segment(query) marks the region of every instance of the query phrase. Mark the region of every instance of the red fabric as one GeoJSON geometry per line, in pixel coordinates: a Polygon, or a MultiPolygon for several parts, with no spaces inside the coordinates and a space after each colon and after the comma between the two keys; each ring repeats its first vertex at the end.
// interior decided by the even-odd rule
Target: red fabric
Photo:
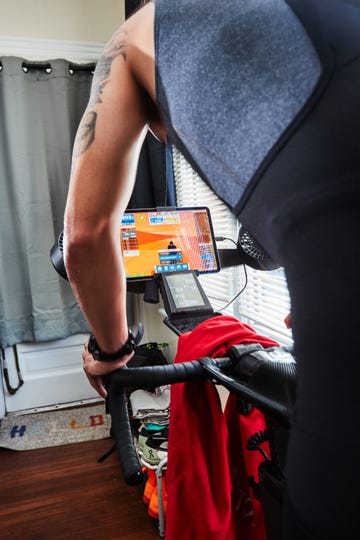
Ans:
{"type": "MultiPolygon", "coordinates": [[[[216,540],[265,540],[265,531],[261,506],[250,494],[247,484],[249,475],[257,476],[257,467],[262,458],[257,456],[258,452],[246,451],[245,445],[249,436],[266,427],[262,413],[254,409],[248,417],[240,416],[236,409],[236,396],[229,396],[226,408],[223,413],[218,392],[213,384],[192,382],[172,385],[171,392],[170,422],[167,473],[167,492],[168,496],[166,530],[166,540],[216,540]]],[[[259,335],[249,326],[230,316],[220,316],[207,320],[190,333],[180,336],[175,362],[180,363],[205,356],[218,357],[225,356],[229,347],[241,343],[259,343],[265,347],[277,345],[274,341],[259,335]]]]}
{"type": "MultiPolygon", "coordinates": [[[[266,540],[265,525],[261,503],[255,498],[248,484],[248,480],[251,475],[258,482],[258,466],[264,460],[259,452],[250,451],[245,448],[249,437],[266,428],[263,414],[254,407],[248,416],[239,415],[237,411],[237,401],[236,396],[230,395],[227,401],[225,412],[228,430],[228,455],[230,467],[232,486],[232,534],[228,537],[238,540],[266,540]]],[[[262,448],[270,455],[268,443],[263,443],[262,448]]]]}

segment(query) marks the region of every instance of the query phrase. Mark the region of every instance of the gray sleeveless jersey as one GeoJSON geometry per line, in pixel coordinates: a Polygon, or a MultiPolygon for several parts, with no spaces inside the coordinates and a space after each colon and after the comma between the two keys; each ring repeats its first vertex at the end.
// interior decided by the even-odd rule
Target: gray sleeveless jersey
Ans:
{"type": "Polygon", "coordinates": [[[321,74],[321,66],[316,52],[302,25],[285,0],[178,0],[155,0],[155,36],[157,101],[171,141],[175,143],[197,171],[233,211],[238,204],[242,194],[263,160],[300,111],[310,96],[321,74]]]}

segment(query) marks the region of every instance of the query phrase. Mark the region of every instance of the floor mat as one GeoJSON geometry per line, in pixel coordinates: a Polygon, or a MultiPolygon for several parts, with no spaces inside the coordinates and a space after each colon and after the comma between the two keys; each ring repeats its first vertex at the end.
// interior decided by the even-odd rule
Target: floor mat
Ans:
{"type": "Polygon", "coordinates": [[[109,414],[105,414],[105,404],[98,404],[91,406],[87,406],[43,412],[39,412],[21,415],[10,413],[1,420],[0,433],[0,447],[15,450],[27,450],[50,447],[106,438],[110,436],[111,419],[109,414]]]}

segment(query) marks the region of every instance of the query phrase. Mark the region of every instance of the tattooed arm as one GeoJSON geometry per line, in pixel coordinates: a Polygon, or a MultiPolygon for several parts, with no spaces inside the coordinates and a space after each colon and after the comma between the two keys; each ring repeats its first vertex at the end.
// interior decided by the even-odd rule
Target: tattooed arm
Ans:
{"type": "MultiPolygon", "coordinates": [[[[153,6],[149,4],[126,22],[112,37],[96,67],[89,103],[79,127],[74,146],[70,186],[65,215],[65,263],[70,282],[82,309],[102,350],[109,352],[117,351],[126,341],[128,336],[126,316],[126,284],[121,254],[119,230],[121,216],[127,205],[133,188],[139,153],[150,122],[157,116],[153,105],[154,93],[153,34],[153,6]]],[[[101,395],[105,395],[98,376],[114,369],[128,361],[130,357],[125,357],[122,362],[97,362],[85,351],[85,369],[91,383],[101,395]]]]}

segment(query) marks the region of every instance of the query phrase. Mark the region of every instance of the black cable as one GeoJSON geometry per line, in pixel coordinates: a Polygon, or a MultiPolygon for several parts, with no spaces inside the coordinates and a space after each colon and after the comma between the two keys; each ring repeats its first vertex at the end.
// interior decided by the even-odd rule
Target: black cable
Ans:
{"type": "Polygon", "coordinates": [[[248,279],[246,265],[242,265],[243,267],[244,274],[245,278],[245,282],[243,287],[242,288],[226,305],[216,311],[222,311],[224,310],[232,304],[244,291],[247,286],[248,282],[248,279]]]}
{"type": "Polygon", "coordinates": [[[232,242],[233,243],[237,246],[236,240],[235,242],[232,238],[221,236],[216,236],[215,239],[215,241],[223,241],[227,240],[232,242]]]}
{"type": "MultiPolygon", "coordinates": [[[[216,310],[221,312],[231,305],[242,293],[245,289],[247,285],[248,281],[246,266],[243,263],[243,267],[245,278],[245,283],[241,290],[224,306],[218,310],[216,310]]],[[[233,244],[237,246],[237,242],[232,239],[233,238],[222,236],[216,236],[215,239],[218,242],[227,240],[232,242],[233,244]]]]}
{"type": "Polygon", "coordinates": [[[3,372],[6,388],[10,395],[14,395],[21,387],[24,383],[21,372],[20,368],[18,355],[16,346],[13,346],[15,365],[16,370],[18,379],[18,383],[16,387],[13,387],[11,384],[7,365],[7,361],[5,356],[5,352],[3,348],[0,349],[0,357],[3,363],[3,372]]]}
{"type": "Polygon", "coordinates": [[[114,452],[116,451],[116,444],[114,444],[106,453],[97,459],[97,462],[102,463],[114,452]]]}

